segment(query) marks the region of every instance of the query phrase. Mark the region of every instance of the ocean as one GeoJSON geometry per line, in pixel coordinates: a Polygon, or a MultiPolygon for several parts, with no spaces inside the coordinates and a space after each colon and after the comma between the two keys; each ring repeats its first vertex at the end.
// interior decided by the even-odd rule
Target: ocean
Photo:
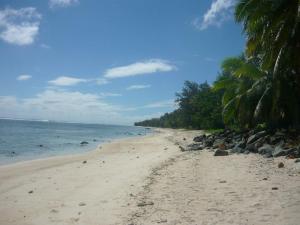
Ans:
{"type": "Polygon", "coordinates": [[[81,153],[93,150],[99,145],[114,140],[114,139],[145,135],[153,131],[147,128],[130,126],[107,125],[93,124],[66,123],[43,121],[34,121],[16,120],[0,119],[0,165],[21,161],[48,157],[53,156],[81,153]]]}

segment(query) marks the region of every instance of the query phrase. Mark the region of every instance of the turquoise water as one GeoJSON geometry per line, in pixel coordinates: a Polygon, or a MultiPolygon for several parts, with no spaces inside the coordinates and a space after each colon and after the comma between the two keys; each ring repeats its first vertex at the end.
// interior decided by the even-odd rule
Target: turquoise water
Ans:
{"type": "Polygon", "coordinates": [[[145,135],[152,131],[142,127],[108,125],[69,123],[47,122],[33,121],[11,120],[0,119],[0,164],[6,164],[24,160],[28,160],[53,156],[84,152],[95,149],[99,144],[116,139],[141,135],[145,135]],[[84,141],[89,143],[87,144],[80,144],[84,141]]]}

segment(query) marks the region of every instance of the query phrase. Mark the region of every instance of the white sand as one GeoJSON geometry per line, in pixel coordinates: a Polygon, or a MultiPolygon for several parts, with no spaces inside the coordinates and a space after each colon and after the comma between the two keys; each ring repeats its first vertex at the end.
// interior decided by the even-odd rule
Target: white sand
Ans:
{"type": "Polygon", "coordinates": [[[223,224],[252,224],[295,225],[300,223],[300,174],[292,160],[276,159],[285,162],[286,168],[277,169],[277,162],[264,159],[256,155],[235,155],[224,157],[213,157],[211,152],[181,153],[176,142],[183,144],[188,144],[196,132],[165,130],[159,133],[145,137],[133,138],[106,144],[102,148],[86,154],[37,160],[0,167],[0,225],[42,225],[55,224],[59,225],[70,224],[95,225],[136,224],[196,224],[200,225],[223,224]],[[136,205],[142,202],[155,204],[142,207],[136,205]],[[183,136],[188,139],[183,142],[183,136]],[[278,190],[271,189],[278,186],[278,190]],[[83,164],[84,159],[88,162],[83,164]]]}

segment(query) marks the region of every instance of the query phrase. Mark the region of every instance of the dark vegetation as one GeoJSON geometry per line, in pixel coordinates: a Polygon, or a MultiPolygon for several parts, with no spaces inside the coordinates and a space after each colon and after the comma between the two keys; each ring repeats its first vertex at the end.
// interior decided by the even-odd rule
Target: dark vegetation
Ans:
{"type": "Polygon", "coordinates": [[[222,63],[220,73],[211,87],[208,83],[198,84],[194,82],[186,81],[182,90],[177,96],[178,109],[171,113],[167,113],[161,117],[136,123],[134,125],[160,127],[205,129],[232,128],[239,131],[255,128],[295,128],[300,129],[300,12],[300,2],[296,0],[278,0],[274,1],[264,0],[238,0],[235,9],[235,18],[237,22],[242,23],[244,32],[247,37],[245,52],[241,56],[226,58],[222,63]]]}

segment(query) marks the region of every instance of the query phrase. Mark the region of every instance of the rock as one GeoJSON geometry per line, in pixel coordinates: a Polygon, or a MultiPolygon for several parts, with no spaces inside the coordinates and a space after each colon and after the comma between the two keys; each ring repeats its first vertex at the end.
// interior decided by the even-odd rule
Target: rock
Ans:
{"type": "Polygon", "coordinates": [[[86,164],[88,162],[85,160],[81,163],[86,164]]]}
{"type": "Polygon", "coordinates": [[[35,191],[31,190],[27,193],[31,194],[35,191]]]}
{"type": "Polygon", "coordinates": [[[141,202],[136,205],[139,207],[144,207],[145,206],[154,205],[154,203],[150,201],[151,202],[141,202]]]}
{"type": "Polygon", "coordinates": [[[268,180],[268,178],[263,178],[263,180],[268,180]]]}
{"type": "Polygon", "coordinates": [[[260,132],[259,132],[250,136],[247,141],[247,145],[252,143],[259,139],[260,138],[266,135],[267,133],[266,131],[262,131],[260,132]]]}
{"type": "Polygon", "coordinates": [[[278,187],[272,187],[272,190],[278,190],[278,187]]]}
{"type": "Polygon", "coordinates": [[[230,151],[233,153],[240,153],[244,152],[244,148],[243,150],[240,146],[239,148],[237,145],[230,151]]]}
{"type": "Polygon", "coordinates": [[[223,181],[219,181],[219,183],[227,183],[227,181],[225,180],[221,180],[223,181]]]}
{"type": "Polygon", "coordinates": [[[272,156],[275,157],[286,156],[288,152],[285,150],[280,146],[276,146],[274,151],[272,152],[272,156]]]}
{"type": "Polygon", "coordinates": [[[298,148],[291,148],[286,150],[287,152],[287,157],[292,158],[300,158],[300,149],[298,148]]]}
{"type": "Polygon", "coordinates": [[[186,139],[187,138],[183,138],[184,142],[186,139]]]}
{"type": "Polygon", "coordinates": [[[278,168],[283,168],[284,167],[284,163],[283,162],[279,162],[281,163],[278,163],[278,168]]]}
{"type": "Polygon", "coordinates": [[[97,142],[97,139],[93,139],[93,142],[97,142]]]}
{"type": "Polygon", "coordinates": [[[246,142],[245,141],[241,141],[239,142],[234,146],[241,148],[246,148],[246,142]]]}
{"type": "Polygon", "coordinates": [[[214,140],[212,137],[206,140],[205,141],[204,143],[205,147],[212,147],[214,142],[214,140]]]}
{"type": "Polygon", "coordinates": [[[268,144],[264,144],[263,146],[258,149],[258,153],[263,155],[266,154],[271,154],[272,157],[273,148],[272,146],[268,144]]]}
{"type": "Polygon", "coordinates": [[[220,145],[225,145],[224,142],[225,142],[224,139],[215,139],[213,143],[213,147],[215,148],[219,148],[220,145]]]}
{"type": "Polygon", "coordinates": [[[180,144],[179,147],[180,151],[185,152],[186,150],[187,149],[183,148],[180,144]]]}
{"type": "Polygon", "coordinates": [[[198,143],[194,143],[189,145],[188,145],[186,149],[186,151],[192,151],[203,150],[204,148],[202,144],[198,143]]]}
{"type": "Polygon", "coordinates": [[[300,159],[296,159],[295,162],[296,163],[300,163],[300,159]]]}
{"type": "Polygon", "coordinates": [[[245,151],[256,153],[258,152],[258,149],[256,148],[254,143],[247,145],[245,149],[245,151]]]}
{"type": "Polygon", "coordinates": [[[83,141],[79,144],[83,145],[87,145],[89,143],[87,141],[83,141]]]}
{"type": "Polygon", "coordinates": [[[82,202],[81,202],[77,205],[82,206],[86,206],[86,203],[82,202]]]}
{"type": "Polygon", "coordinates": [[[228,151],[218,149],[218,150],[215,151],[214,156],[227,156],[228,155],[228,151]]]}
{"type": "Polygon", "coordinates": [[[45,145],[41,144],[37,146],[42,147],[45,145]]]}
{"type": "Polygon", "coordinates": [[[194,137],[193,141],[196,142],[202,142],[206,137],[206,135],[204,134],[199,136],[194,137]]]}

